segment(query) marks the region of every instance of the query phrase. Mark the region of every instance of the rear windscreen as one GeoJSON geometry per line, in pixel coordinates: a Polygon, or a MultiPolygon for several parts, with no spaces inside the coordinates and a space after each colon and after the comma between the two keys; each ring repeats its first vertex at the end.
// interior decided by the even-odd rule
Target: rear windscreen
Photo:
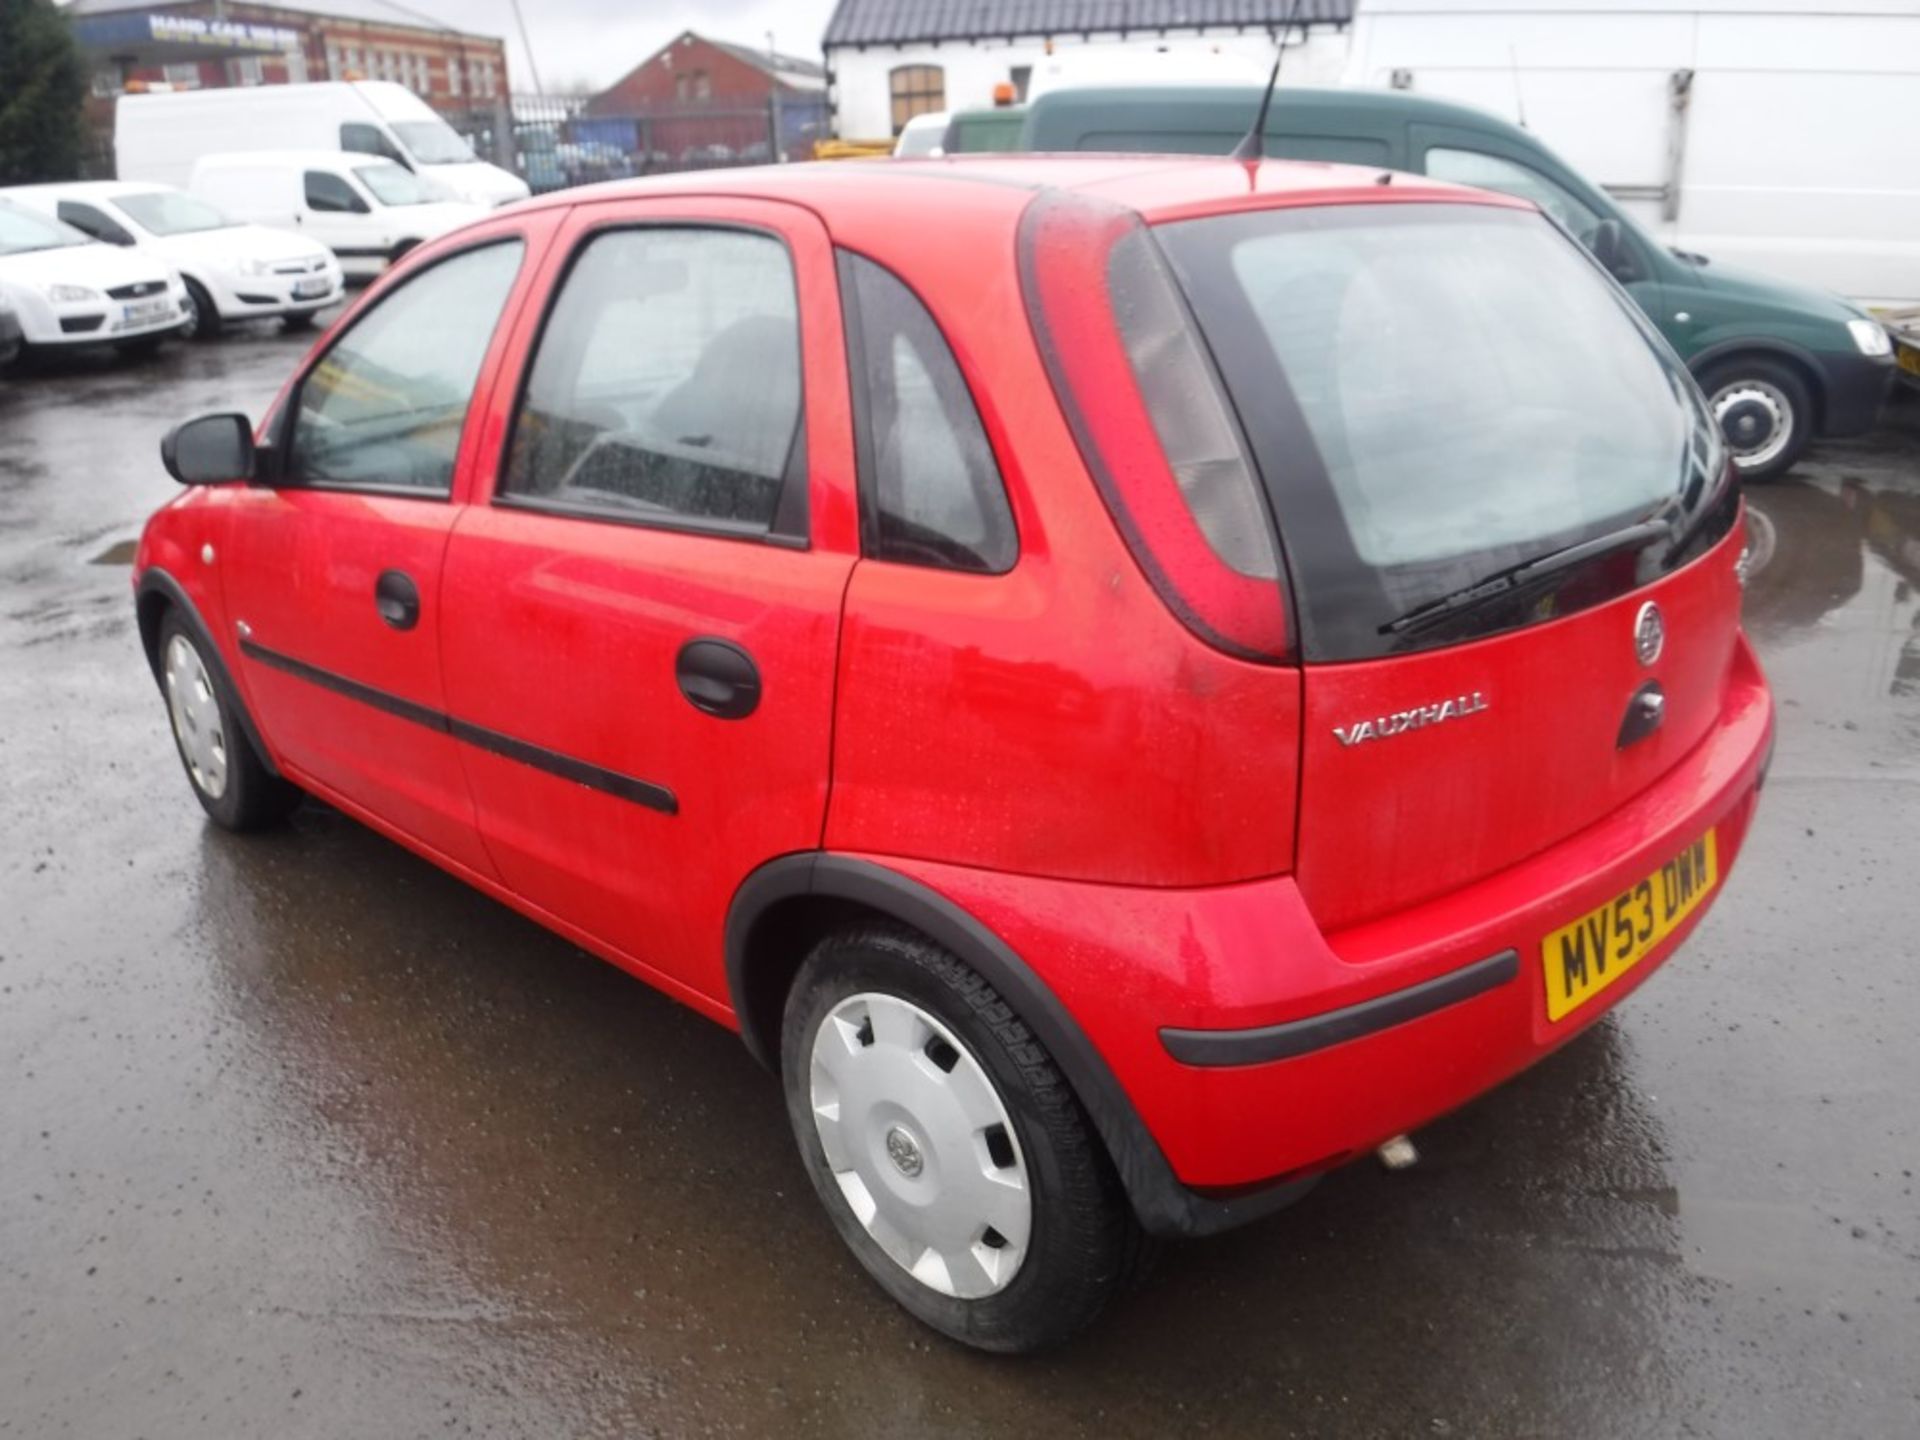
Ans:
{"type": "MultiPolygon", "coordinates": [[[[1205,331],[1271,494],[1300,607],[1306,657],[1349,660],[1506,630],[1569,608],[1537,589],[1448,613],[1447,626],[1404,628],[1407,617],[1497,573],[1640,522],[1666,517],[1683,527],[1690,509],[1707,503],[1722,459],[1715,431],[1687,374],[1630,302],[1571,241],[1537,213],[1473,205],[1395,204],[1253,212],[1166,225],[1155,231],[1205,331]]],[[[1657,545],[1610,557],[1612,593],[1640,582],[1657,545]]]]}

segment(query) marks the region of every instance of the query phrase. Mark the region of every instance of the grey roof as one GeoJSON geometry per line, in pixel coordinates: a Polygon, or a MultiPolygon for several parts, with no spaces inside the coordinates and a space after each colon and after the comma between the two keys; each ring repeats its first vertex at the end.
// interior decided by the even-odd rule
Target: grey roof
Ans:
{"type": "Polygon", "coordinates": [[[820,81],[825,81],[826,71],[819,61],[701,36],[716,47],[778,79],[800,77],[820,81]]]}
{"type": "Polygon", "coordinates": [[[1124,32],[1145,33],[1201,27],[1276,28],[1291,16],[1300,24],[1345,24],[1351,20],[1357,0],[1297,0],[1256,0],[839,0],[823,38],[823,49],[836,46],[1124,32]]]}

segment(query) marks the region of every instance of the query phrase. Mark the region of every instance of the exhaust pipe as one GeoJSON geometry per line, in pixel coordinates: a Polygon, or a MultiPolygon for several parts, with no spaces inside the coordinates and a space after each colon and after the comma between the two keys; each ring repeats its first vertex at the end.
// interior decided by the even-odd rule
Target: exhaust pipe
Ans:
{"type": "Polygon", "coordinates": [[[1404,1170],[1416,1165],[1419,1157],[1417,1149],[1408,1135],[1402,1134],[1390,1139],[1379,1146],[1375,1154],[1383,1167],[1390,1171],[1404,1170]]]}

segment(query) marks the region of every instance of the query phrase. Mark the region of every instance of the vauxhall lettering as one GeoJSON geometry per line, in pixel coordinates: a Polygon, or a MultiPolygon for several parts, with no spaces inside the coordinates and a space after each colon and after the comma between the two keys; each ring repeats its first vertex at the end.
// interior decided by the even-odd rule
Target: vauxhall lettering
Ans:
{"type": "Polygon", "coordinates": [[[1479,713],[1489,708],[1483,692],[1477,690],[1460,696],[1333,728],[1336,737],[1343,746],[1351,746],[1479,713]]]}

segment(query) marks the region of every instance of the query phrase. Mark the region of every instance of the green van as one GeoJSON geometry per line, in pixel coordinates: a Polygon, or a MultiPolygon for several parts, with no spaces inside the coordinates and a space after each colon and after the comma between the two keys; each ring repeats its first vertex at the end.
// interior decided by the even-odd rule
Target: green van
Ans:
{"type": "Polygon", "coordinates": [[[995,108],[955,111],[951,116],[943,142],[943,153],[948,154],[1006,152],[1018,149],[1026,111],[1021,106],[1000,106],[995,108]]]}
{"type": "MultiPolygon", "coordinates": [[[[1865,311],[1837,297],[1668,248],[1650,237],[1609,198],[1525,131],[1477,109],[1400,92],[1281,89],[1274,96],[1264,133],[1268,156],[1375,166],[1510,193],[1534,202],[1580,238],[1635,299],[1696,377],[1707,396],[1744,478],[1771,479],[1792,467],[1813,435],[1846,437],[1872,428],[1896,371],[1888,335],[1865,311]]],[[[1020,150],[1206,154],[1229,152],[1246,132],[1262,98],[1258,87],[1135,87],[1054,90],[1027,105],[1020,150]]]]}

